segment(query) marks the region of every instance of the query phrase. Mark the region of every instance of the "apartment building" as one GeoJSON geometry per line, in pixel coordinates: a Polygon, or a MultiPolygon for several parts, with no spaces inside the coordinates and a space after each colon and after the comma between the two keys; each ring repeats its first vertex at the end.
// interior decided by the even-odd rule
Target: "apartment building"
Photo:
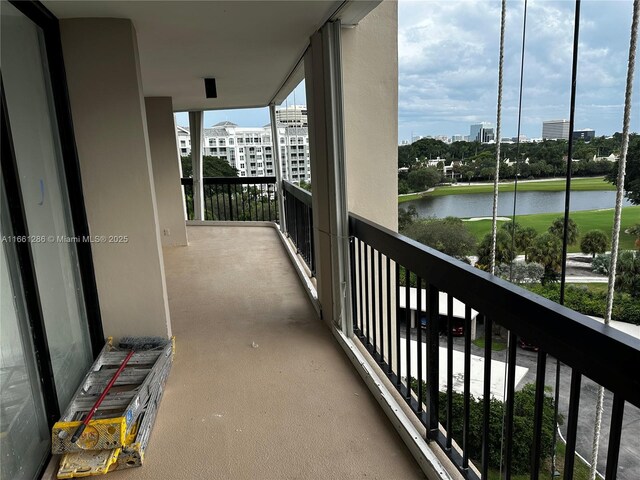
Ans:
{"type": "MultiPolygon", "coordinates": [[[[240,127],[232,122],[224,121],[216,124],[212,127],[203,129],[202,155],[215,156],[221,158],[237,169],[241,177],[275,176],[271,125],[256,127],[240,127]]],[[[279,154],[283,178],[297,184],[302,181],[309,182],[311,177],[311,170],[309,158],[309,134],[306,119],[306,107],[290,107],[285,110],[276,110],[276,118],[285,118],[289,120],[284,126],[278,121],[279,154]],[[285,116],[278,116],[282,111],[285,116]]],[[[178,147],[181,155],[191,155],[191,138],[189,128],[177,126],[178,147]]]]}
{"type": "Polygon", "coordinates": [[[559,120],[554,120],[544,121],[542,125],[542,140],[569,140],[569,121],[565,119],[561,119],[559,120]]]}
{"type": "Polygon", "coordinates": [[[308,114],[307,107],[303,105],[290,105],[292,106],[287,106],[276,109],[276,120],[279,125],[289,126],[306,127],[308,126],[308,114]]]}

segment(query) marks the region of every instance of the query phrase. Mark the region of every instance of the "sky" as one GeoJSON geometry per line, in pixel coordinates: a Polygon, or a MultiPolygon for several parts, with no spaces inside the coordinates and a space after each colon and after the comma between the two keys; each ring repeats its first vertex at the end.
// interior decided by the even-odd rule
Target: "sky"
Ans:
{"type": "MultiPolygon", "coordinates": [[[[398,14],[399,106],[398,141],[409,140],[414,136],[469,134],[469,124],[484,121],[496,123],[500,21],[500,2],[496,0],[467,1],[457,0],[401,1],[398,14]]],[[[575,129],[594,128],[598,136],[621,131],[633,0],[585,0],[581,5],[575,129]]],[[[529,0],[527,6],[527,25],[525,50],[521,133],[530,138],[541,137],[542,120],[569,119],[574,13],[574,1],[529,0]]],[[[505,37],[502,137],[516,136],[524,0],[507,1],[505,37]]],[[[268,109],[205,112],[205,127],[223,120],[230,120],[242,126],[261,126],[269,123],[268,109]]],[[[635,75],[631,131],[640,132],[640,71],[635,75]]],[[[295,103],[304,104],[304,83],[295,89],[295,103]]],[[[178,125],[188,125],[187,114],[177,114],[178,125]]],[[[293,93],[288,100],[289,105],[294,104],[293,93]]]]}
{"type": "MultiPolygon", "coordinates": [[[[208,128],[217,123],[223,121],[230,121],[237,124],[242,127],[261,127],[270,123],[269,110],[266,106],[265,108],[259,108],[209,111],[204,113],[204,127],[208,128]]],[[[301,105],[306,105],[306,93],[304,79],[290,94],[282,104],[282,106],[301,105]]],[[[176,113],[176,121],[178,125],[185,126],[189,126],[188,113],[176,113]]]]}

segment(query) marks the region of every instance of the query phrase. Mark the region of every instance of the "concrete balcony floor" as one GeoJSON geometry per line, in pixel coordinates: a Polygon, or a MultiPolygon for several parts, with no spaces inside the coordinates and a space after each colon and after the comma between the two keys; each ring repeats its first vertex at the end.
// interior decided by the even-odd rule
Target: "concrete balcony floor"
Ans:
{"type": "Polygon", "coordinates": [[[175,359],[143,467],[109,474],[114,479],[349,479],[353,478],[390,479],[424,478],[423,474],[325,324],[318,318],[274,229],[267,227],[199,227],[188,227],[190,246],[164,249],[164,258],[172,323],[177,342],[175,359]]]}

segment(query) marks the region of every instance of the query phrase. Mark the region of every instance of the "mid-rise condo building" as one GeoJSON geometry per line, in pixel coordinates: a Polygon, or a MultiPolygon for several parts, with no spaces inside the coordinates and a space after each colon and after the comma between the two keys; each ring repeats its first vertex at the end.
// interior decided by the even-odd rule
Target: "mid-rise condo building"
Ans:
{"type": "MultiPolygon", "coordinates": [[[[202,149],[203,155],[214,156],[224,159],[239,171],[238,175],[242,177],[271,176],[276,175],[273,159],[273,148],[270,125],[259,127],[241,127],[231,122],[225,121],[216,124],[211,128],[204,128],[202,149]]],[[[294,122],[306,125],[306,109],[288,107],[291,108],[276,112],[286,112],[282,118],[288,119],[291,126],[278,126],[280,158],[283,178],[293,182],[310,181],[309,144],[308,130],[307,126],[293,126],[294,122]]],[[[191,139],[189,129],[185,127],[177,126],[178,146],[181,155],[191,155],[191,139]]]]}

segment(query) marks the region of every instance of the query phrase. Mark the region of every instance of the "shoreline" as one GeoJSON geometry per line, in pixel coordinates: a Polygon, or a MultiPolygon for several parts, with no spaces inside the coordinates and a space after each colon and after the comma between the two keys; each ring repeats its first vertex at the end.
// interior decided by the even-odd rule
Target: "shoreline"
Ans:
{"type": "MultiPolygon", "coordinates": [[[[437,186],[424,191],[398,195],[398,204],[427,197],[454,195],[493,193],[493,182],[477,182],[469,184],[463,182],[459,182],[455,184],[437,186]]],[[[518,182],[518,191],[527,191],[556,192],[565,190],[566,180],[563,178],[553,177],[555,178],[520,180],[518,182]]],[[[615,191],[615,186],[607,181],[601,176],[597,177],[577,177],[572,179],[571,187],[571,191],[615,191]]],[[[499,182],[499,193],[513,192],[515,189],[515,181],[499,182]]]]}

